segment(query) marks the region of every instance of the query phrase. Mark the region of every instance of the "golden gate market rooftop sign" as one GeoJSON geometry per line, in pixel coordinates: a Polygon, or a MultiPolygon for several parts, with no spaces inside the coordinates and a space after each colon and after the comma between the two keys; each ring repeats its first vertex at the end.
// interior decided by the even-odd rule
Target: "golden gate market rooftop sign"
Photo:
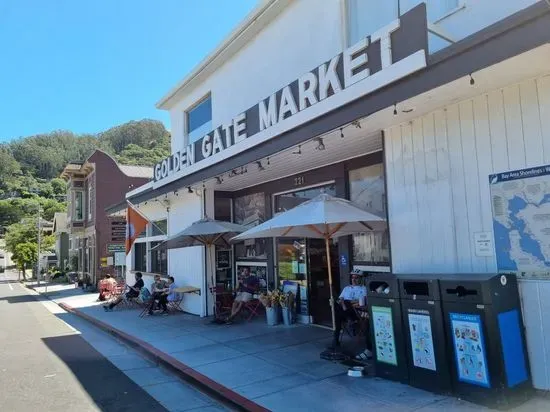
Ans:
{"type": "Polygon", "coordinates": [[[166,178],[186,175],[192,171],[188,168],[243,142],[247,139],[285,121],[300,112],[306,111],[312,106],[340,93],[354,84],[370,81],[375,82],[370,89],[374,90],[426,66],[425,55],[427,44],[426,11],[423,3],[344,51],[258,103],[246,111],[237,115],[229,122],[216,128],[197,141],[187,146],[185,150],[177,152],[155,165],[154,172],[155,188],[173,180],[166,178]],[[377,76],[373,79],[372,74],[386,71],[396,64],[421,50],[423,58],[414,60],[416,64],[398,77],[377,76]]]}

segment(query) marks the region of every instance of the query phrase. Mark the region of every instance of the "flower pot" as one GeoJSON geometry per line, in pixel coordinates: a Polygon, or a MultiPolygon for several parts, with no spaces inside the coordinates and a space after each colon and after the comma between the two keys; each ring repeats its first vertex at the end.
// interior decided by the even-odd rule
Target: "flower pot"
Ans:
{"type": "Polygon", "coordinates": [[[278,324],[278,307],[274,306],[270,307],[266,307],[266,319],[267,323],[269,326],[273,326],[278,324]]]}
{"type": "Polygon", "coordinates": [[[295,320],[294,313],[291,309],[287,307],[283,307],[282,310],[282,314],[283,322],[285,326],[289,326],[293,324],[295,320]]]}

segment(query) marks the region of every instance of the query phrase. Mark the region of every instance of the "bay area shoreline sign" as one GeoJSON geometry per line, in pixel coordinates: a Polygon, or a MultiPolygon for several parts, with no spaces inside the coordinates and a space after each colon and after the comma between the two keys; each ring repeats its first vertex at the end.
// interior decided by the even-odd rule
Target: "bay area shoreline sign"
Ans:
{"type": "Polygon", "coordinates": [[[498,271],[515,273],[524,277],[546,278],[550,279],[550,165],[546,165],[490,175],[489,180],[492,206],[494,239],[498,271]]]}

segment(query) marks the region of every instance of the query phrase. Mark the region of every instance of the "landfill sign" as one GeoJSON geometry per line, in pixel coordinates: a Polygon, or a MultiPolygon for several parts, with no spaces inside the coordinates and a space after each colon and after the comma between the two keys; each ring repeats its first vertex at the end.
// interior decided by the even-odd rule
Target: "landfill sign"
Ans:
{"type": "Polygon", "coordinates": [[[389,307],[372,306],[373,322],[375,337],[376,353],[376,357],[379,362],[387,363],[397,366],[397,362],[392,314],[392,309],[389,307]]]}

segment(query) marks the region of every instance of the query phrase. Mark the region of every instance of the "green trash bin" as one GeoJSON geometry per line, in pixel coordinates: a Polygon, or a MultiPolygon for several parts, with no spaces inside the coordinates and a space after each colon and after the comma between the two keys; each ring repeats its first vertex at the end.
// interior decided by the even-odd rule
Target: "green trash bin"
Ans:
{"type": "Polygon", "coordinates": [[[440,279],[440,288],[443,312],[447,335],[447,350],[451,359],[451,364],[453,392],[458,396],[467,400],[494,408],[507,409],[523,402],[532,395],[532,388],[519,295],[516,276],[500,274],[459,274],[440,279]]]}
{"type": "Polygon", "coordinates": [[[397,278],[393,274],[385,273],[371,274],[367,279],[367,302],[369,310],[371,336],[373,344],[373,350],[375,374],[379,377],[404,383],[408,383],[408,369],[405,351],[405,343],[397,278]]]}
{"type": "Polygon", "coordinates": [[[441,302],[438,276],[419,274],[417,275],[398,275],[399,289],[405,334],[409,374],[409,385],[436,393],[451,394],[451,379],[449,365],[449,358],[446,351],[446,339],[441,302]]]}

